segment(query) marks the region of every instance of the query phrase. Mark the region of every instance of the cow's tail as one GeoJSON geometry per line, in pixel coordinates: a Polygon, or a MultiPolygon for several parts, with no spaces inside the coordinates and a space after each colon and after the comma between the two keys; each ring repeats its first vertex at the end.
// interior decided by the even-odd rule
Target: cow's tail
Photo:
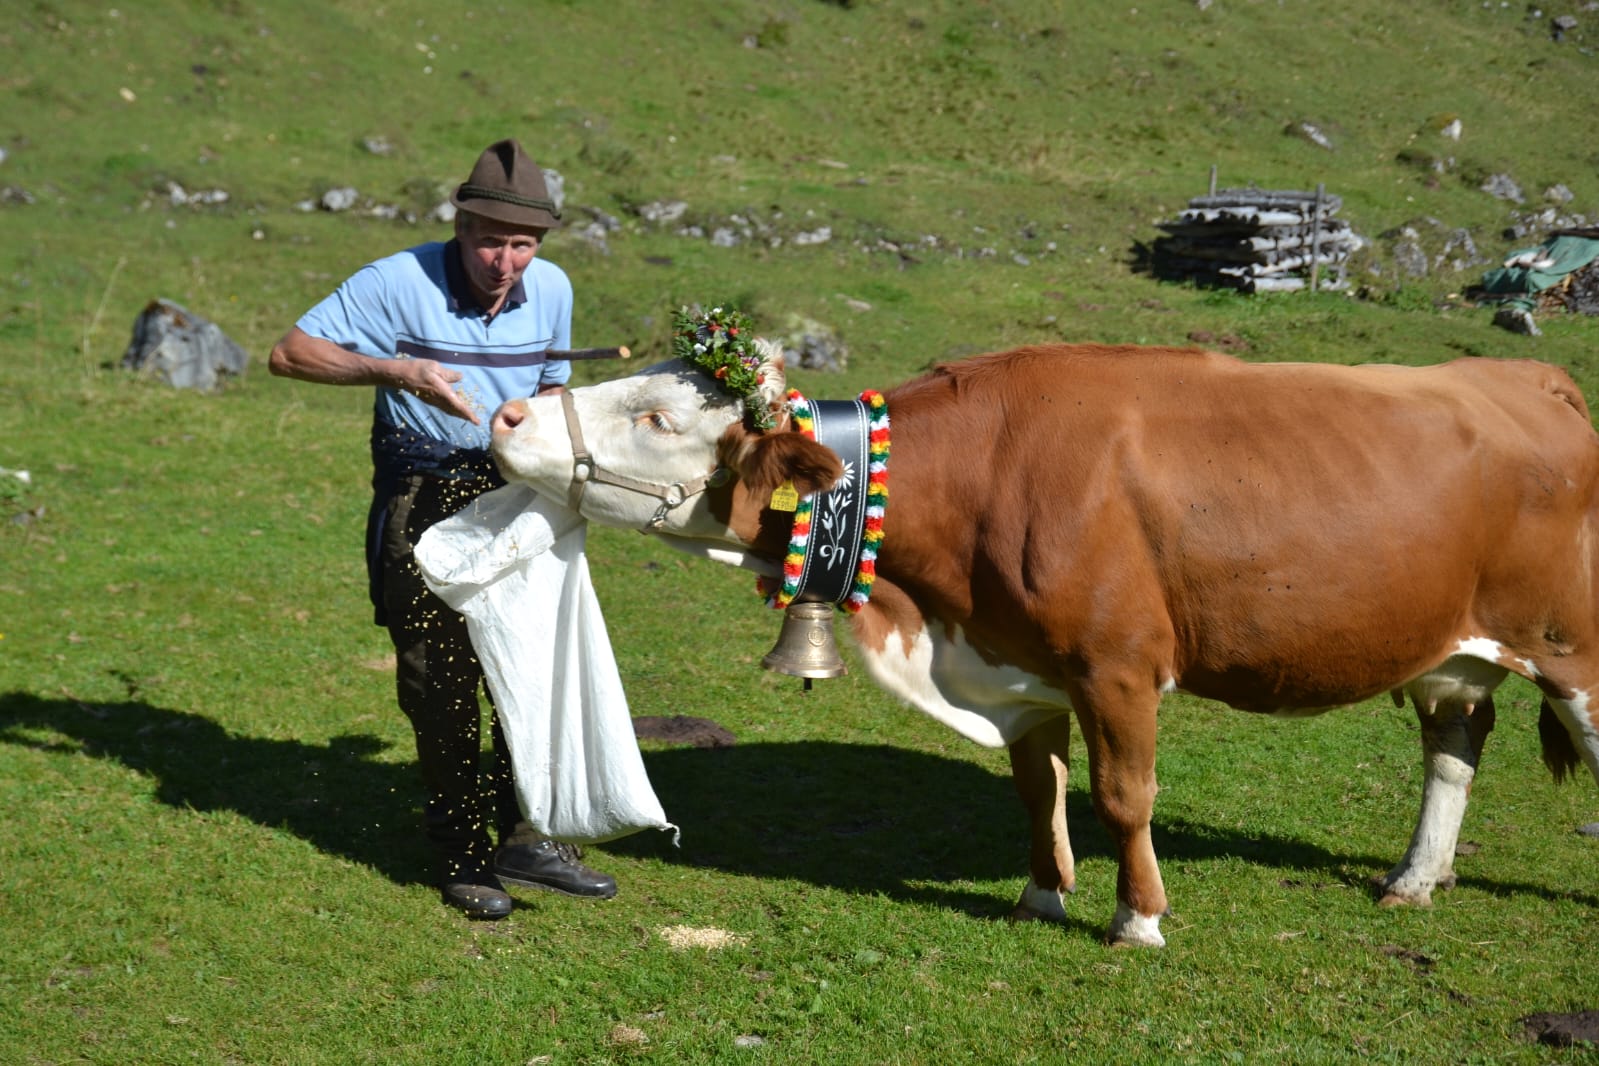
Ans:
{"type": "Polygon", "coordinates": [[[1543,760],[1557,783],[1562,782],[1569,776],[1575,773],[1581,761],[1570,732],[1545,697],[1542,701],[1538,723],[1538,728],[1543,760]]]}

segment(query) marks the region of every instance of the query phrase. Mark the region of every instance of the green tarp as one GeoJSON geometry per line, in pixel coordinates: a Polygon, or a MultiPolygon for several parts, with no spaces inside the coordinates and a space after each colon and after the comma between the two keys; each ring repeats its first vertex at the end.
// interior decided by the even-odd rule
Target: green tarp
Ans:
{"type": "Polygon", "coordinates": [[[1506,259],[1506,263],[1517,263],[1488,271],[1483,278],[1482,295],[1487,299],[1533,311],[1537,305],[1536,294],[1557,285],[1569,275],[1599,258],[1599,239],[1571,234],[1556,234],[1537,246],[1512,252],[1506,259]]]}

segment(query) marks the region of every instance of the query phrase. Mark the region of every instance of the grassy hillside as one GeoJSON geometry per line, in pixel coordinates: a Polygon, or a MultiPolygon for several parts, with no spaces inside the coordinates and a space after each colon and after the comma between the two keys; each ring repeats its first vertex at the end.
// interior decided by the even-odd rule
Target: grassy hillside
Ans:
{"type": "MultiPolygon", "coordinates": [[[[578,278],[581,329],[591,340],[659,340],[663,307],[730,291],[772,314],[800,311],[834,323],[878,379],[938,357],[1040,338],[1181,340],[1196,328],[1240,332],[1267,356],[1438,358],[1450,349],[1525,350],[1525,343],[1484,331],[1486,315],[1472,311],[1407,325],[1340,301],[1296,301],[1271,312],[1131,276],[1133,250],[1205,186],[1213,164],[1223,185],[1328,189],[1344,198],[1343,216],[1370,238],[1417,219],[1468,230],[1488,258],[1498,257],[1514,207],[1477,189],[1486,174],[1511,174],[1539,208],[1543,189],[1564,182],[1579,212],[1599,217],[1594,17],[1559,43],[1520,7],[1473,4],[1168,3],[1152,7],[1010,3],[534,4],[440,15],[429,4],[169,4],[135,10],[31,0],[10,27],[3,179],[36,199],[6,206],[7,340],[24,347],[88,346],[92,364],[116,354],[134,310],[155,294],[187,301],[258,351],[352,264],[437,233],[440,228],[294,210],[331,186],[355,186],[365,202],[425,212],[490,139],[514,134],[565,177],[574,220],[593,207],[624,222],[605,255],[557,236],[546,250],[578,278]],[[632,213],[639,205],[673,198],[689,203],[687,222],[711,226],[737,213],[783,236],[830,226],[826,245],[720,248],[655,228],[632,213]],[[171,206],[168,184],[229,194],[222,206],[171,206]],[[1284,131],[1304,120],[1329,132],[1331,152],[1284,131]],[[1400,160],[1405,154],[1454,159],[1446,174],[1400,160]],[[1458,144],[1433,132],[1441,115],[1462,119],[1458,144]],[[387,140],[391,155],[365,152],[364,138],[387,140]]],[[[1441,298],[1481,275],[1479,266],[1462,275],[1365,278],[1379,297],[1407,287],[1441,298]]],[[[1569,354],[1559,330],[1541,347],[1569,354]]]]}
{"type": "Polygon", "coordinates": [[[1501,232],[1560,182],[1576,196],[1567,209],[1599,220],[1599,12],[1468,2],[1217,0],[1213,2],[561,2],[470,4],[206,0],[111,7],[72,0],[20,0],[0,33],[0,468],[31,471],[31,484],[0,478],[0,880],[0,1058],[8,1062],[707,1062],[737,1056],[787,1062],[1316,1061],[1548,1061],[1569,1055],[1522,1041],[1522,1014],[1593,1008],[1594,842],[1570,832],[1599,808],[1591,782],[1556,789],[1538,765],[1534,692],[1508,685],[1463,836],[1460,885],[1430,911],[1377,911],[1364,884],[1401,855],[1420,791],[1414,720],[1377,703],[1290,727],[1175,698],[1164,713],[1156,844],[1176,909],[1165,953],[1108,952],[1097,941],[1113,906],[1114,867],[1077,772],[1070,811],[1083,883],[1064,931],[999,923],[1023,882],[1026,833],[1002,753],[978,749],[882,696],[858,671],[808,693],[758,667],[778,628],[742,574],[688,561],[633,533],[591,532],[590,557],[634,714],[708,716],[739,737],[725,751],[649,750],[649,770],[684,847],[641,836],[590,853],[623,887],[610,906],[533,898],[497,927],[468,924],[441,909],[423,877],[410,735],[393,705],[386,636],[370,625],[358,548],[366,501],[369,394],[270,379],[263,354],[304,309],[363,261],[446,232],[422,219],[490,140],[513,135],[563,177],[571,226],[545,245],[577,285],[576,341],[662,352],[669,310],[680,302],[735,297],[768,323],[799,313],[834,326],[851,352],[846,373],[796,375],[807,395],[841,398],[966,353],[1049,339],[1182,343],[1209,334],[1251,359],[1430,362],[1462,354],[1540,357],[1567,367],[1599,399],[1595,321],[1544,316],[1542,338],[1513,336],[1455,297],[1484,267],[1403,276],[1380,235],[1403,226],[1469,233],[1488,261],[1512,247],[1501,232]],[[1213,164],[1223,185],[1329,189],[1373,249],[1357,293],[1252,298],[1155,281],[1133,269],[1160,222],[1204,190],[1213,164]],[[161,296],[215,319],[257,359],[245,377],[214,396],[178,392],[115,369],[136,314],[161,296]],[[722,952],[672,950],[659,931],[682,923],[742,937],[722,952]],[[362,200],[343,214],[298,207],[344,185],[362,200]],[[1501,172],[1528,193],[1518,208],[1478,188],[1501,172]],[[679,224],[651,224],[640,209],[674,199],[689,205],[679,224]],[[1285,131],[1304,121],[1327,131],[1332,151],[1285,131]],[[1549,19],[1570,12],[1579,28],[1554,41],[1549,19]],[[612,217],[602,247],[578,231],[612,217]],[[1458,143],[1435,131],[1458,116],[1458,143]]]}

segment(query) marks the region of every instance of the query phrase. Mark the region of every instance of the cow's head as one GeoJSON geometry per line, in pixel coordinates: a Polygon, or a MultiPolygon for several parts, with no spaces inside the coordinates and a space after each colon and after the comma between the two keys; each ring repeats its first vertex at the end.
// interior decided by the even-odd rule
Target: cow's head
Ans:
{"type": "MultiPolygon", "coordinates": [[[[786,413],[784,368],[780,351],[766,341],[757,341],[763,378],[757,401],[773,413],[777,428],[762,433],[753,428],[742,399],[722,392],[708,375],[677,359],[654,365],[634,375],[553,395],[509,401],[492,418],[492,453],[504,477],[574,506],[592,522],[659,534],[671,539],[749,548],[770,559],[781,559],[791,515],[768,510],[772,491],[787,480],[802,494],[830,487],[843,471],[836,454],[797,433],[786,413]]],[[[771,568],[724,556],[761,570],[771,568]]]]}

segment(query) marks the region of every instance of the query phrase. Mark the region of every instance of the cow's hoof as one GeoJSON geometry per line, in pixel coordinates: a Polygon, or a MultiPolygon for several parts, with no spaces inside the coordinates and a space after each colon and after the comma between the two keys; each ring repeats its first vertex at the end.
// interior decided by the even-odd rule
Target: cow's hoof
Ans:
{"type": "Polygon", "coordinates": [[[1030,879],[1015,906],[1009,914],[1009,919],[1013,921],[1040,921],[1056,923],[1063,923],[1067,920],[1061,891],[1040,888],[1030,879]]]}
{"type": "Polygon", "coordinates": [[[1166,942],[1159,929],[1160,915],[1148,916],[1141,915],[1119,903],[1107,939],[1108,944],[1118,947],[1164,947],[1166,942]]]}
{"type": "Polygon", "coordinates": [[[1402,879],[1390,875],[1372,877],[1372,888],[1379,894],[1378,906],[1384,908],[1405,906],[1426,907],[1431,905],[1431,890],[1414,885],[1406,885],[1402,879]]]}

